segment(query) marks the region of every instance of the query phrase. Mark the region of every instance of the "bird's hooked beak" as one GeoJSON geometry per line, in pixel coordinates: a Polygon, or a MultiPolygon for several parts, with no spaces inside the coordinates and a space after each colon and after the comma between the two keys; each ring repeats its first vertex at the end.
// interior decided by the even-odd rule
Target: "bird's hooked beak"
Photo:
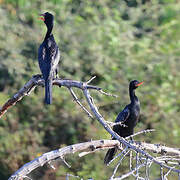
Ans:
{"type": "Polygon", "coordinates": [[[136,83],[136,87],[137,87],[143,84],[144,82],[143,80],[141,83],[140,81],[137,85],[136,83]]]}
{"type": "Polygon", "coordinates": [[[43,16],[38,18],[41,19],[39,20],[45,21],[45,14],[41,14],[38,16],[43,16]]]}

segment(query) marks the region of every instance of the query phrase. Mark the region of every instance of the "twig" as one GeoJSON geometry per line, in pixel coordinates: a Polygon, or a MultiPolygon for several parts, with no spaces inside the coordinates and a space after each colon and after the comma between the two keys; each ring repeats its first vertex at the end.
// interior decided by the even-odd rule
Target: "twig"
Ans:
{"type": "Polygon", "coordinates": [[[96,76],[94,76],[86,82],[88,84],[96,78],[96,76]]]}
{"type": "Polygon", "coordinates": [[[130,151],[129,164],[129,169],[132,170],[132,151],[130,151]]]}
{"type": "Polygon", "coordinates": [[[179,158],[177,157],[176,157],[172,156],[174,157],[170,156],[159,156],[161,157],[156,157],[156,159],[158,159],[160,161],[179,161],[180,163],[180,156],[179,158]]]}
{"type": "Polygon", "coordinates": [[[139,164],[139,154],[140,153],[136,152],[136,179],[138,180],[139,174],[138,168],[139,164]]]}
{"type": "Polygon", "coordinates": [[[143,130],[136,133],[125,138],[125,139],[129,139],[133,137],[138,135],[143,134],[149,133],[155,131],[155,129],[145,129],[147,130],[143,130]]]}
{"type": "Polygon", "coordinates": [[[69,168],[71,168],[71,164],[70,166],[65,159],[66,158],[61,158],[65,165],[69,168]]]}
{"type": "Polygon", "coordinates": [[[123,151],[114,157],[107,165],[108,166],[117,158],[121,156],[125,156],[124,155],[128,149],[128,148],[127,146],[124,150],[123,148],[123,151]]]}
{"type": "Polygon", "coordinates": [[[119,96],[108,93],[104,92],[102,89],[98,91],[100,92],[100,93],[104,95],[111,96],[117,98],[119,96]]]}
{"type": "Polygon", "coordinates": [[[86,114],[87,112],[88,117],[89,117],[93,119],[93,117],[91,113],[83,106],[77,97],[72,88],[68,88],[74,100],[85,112],[86,114]]]}
{"type": "MultiPolygon", "coordinates": [[[[67,174],[66,176],[66,180],[69,180],[69,177],[77,178],[80,179],[80,178],[81,177],[77,176],[71,174],[67,174]]],[[[81,178],[81,180],[82,180],[82,179],[81,178]]]]}
{"type": "Polygon", "coordinates": [[[123,127],[127,127],[127,125],[126,125],[121,122],[113,123],[115,122],[105,121],[106,123],[110,125],[110,127],[112,127],[118,125],[122,126],[123,127]]]}
{"type": "Polygon", "coordinates": [[[160,166],[160,171],[161,179],[163,180],[164,179],[163,172],[163,167],[160,166]]]}
{"type": "Polygon", "coordinates": [[[149,161],[148,163],[149,159],[147,157],[146,160],[145,167],[146,179],[148,180],[149,178],[149,161]]]}
{"type": "Polygon", "coordinates": [[[171,167],[168,171],[164,176],[164,180],[168,180],[167,177],[169,174],[175,167],[171,167]]]}
{"type": "Polygon", "coordinates": [[[30,180],[32,180],[30,177],[26,176],[24,177],[30,180]]]}
{"type": "Polygon", "coordinates": [[[48,163],[50,167],[54,170],[56,169],[50,160],[48,163]]]}
{"type": "Polygon", "coordinates": [[[122,151],[123,153],[117,165],[116,166],[110,179],[112,180],[114,177],[117,171],[117,170],[125,156],[129,153],[130,150],[126,149],[123,149],[126,151],[122,151]]]}
{"type": "Polygon", "coordinates": [[[129,172],[125,174],[120,177],[115,178],[112,180],[121,180],[126,178],[133,174],[133,173],[137,171],[137,169],[139,169],[144,166],[145,166],[145,163],[144,163],[142,164],[141,164],[129,172]]]}

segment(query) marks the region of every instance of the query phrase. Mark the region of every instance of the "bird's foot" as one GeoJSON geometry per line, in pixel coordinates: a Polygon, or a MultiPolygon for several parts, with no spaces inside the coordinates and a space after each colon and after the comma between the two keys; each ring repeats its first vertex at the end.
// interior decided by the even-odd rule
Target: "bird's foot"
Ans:
{"type": "Polygon", "coordinates": [[[130,142],[133,143],[134,143],[134,141],[133,137],[130,137],[130,142]]]}
{"type": "MultiPolygon", "coordinates": [[[[60,79],[58,75],[56,75],[54,79],[53,77],[53,80],[59,80],[60,79]]],[[[59,87],[62,87],[60,86],[62,85],[58,84],[59,87]]]]}

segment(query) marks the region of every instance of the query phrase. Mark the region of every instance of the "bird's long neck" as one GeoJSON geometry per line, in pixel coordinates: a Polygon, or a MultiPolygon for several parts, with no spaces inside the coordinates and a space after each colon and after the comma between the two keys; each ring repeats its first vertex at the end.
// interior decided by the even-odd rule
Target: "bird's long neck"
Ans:
{"type": "Polygon", "coordinates": [[[135,94],[135,89],[129,88],[129,94],[131,102],[132,103],[138,102],[138,99],[136,95],[135,94]]]}
{"type": "Polygon", "coordinates": [[[53,24],[49,25],[47,25],[47,30],[46,35],[44,40],[48,39],[51,35],[52,34],[53,24]]]}

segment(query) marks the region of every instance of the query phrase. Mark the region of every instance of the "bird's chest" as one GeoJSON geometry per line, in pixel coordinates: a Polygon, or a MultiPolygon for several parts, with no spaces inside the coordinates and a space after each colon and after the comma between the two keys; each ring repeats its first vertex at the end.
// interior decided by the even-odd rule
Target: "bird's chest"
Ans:
{"type": "Polygon", "coordinates": [[[132,125],[135,126],[137,123],[139,119],[140,111],[140,107],[139,103],[134,105],[133,105],[130,110],[131,113],[130,114],[129,120],[130,120],[132,125]]]}
{"type": "Polygon", "coordinates": [[[131,114],[136,117],[138,117],[140,113],[140,108],[139,104],[136,104],[136,106],[135,104],[131,110],[132,113],[131,114]]]}

